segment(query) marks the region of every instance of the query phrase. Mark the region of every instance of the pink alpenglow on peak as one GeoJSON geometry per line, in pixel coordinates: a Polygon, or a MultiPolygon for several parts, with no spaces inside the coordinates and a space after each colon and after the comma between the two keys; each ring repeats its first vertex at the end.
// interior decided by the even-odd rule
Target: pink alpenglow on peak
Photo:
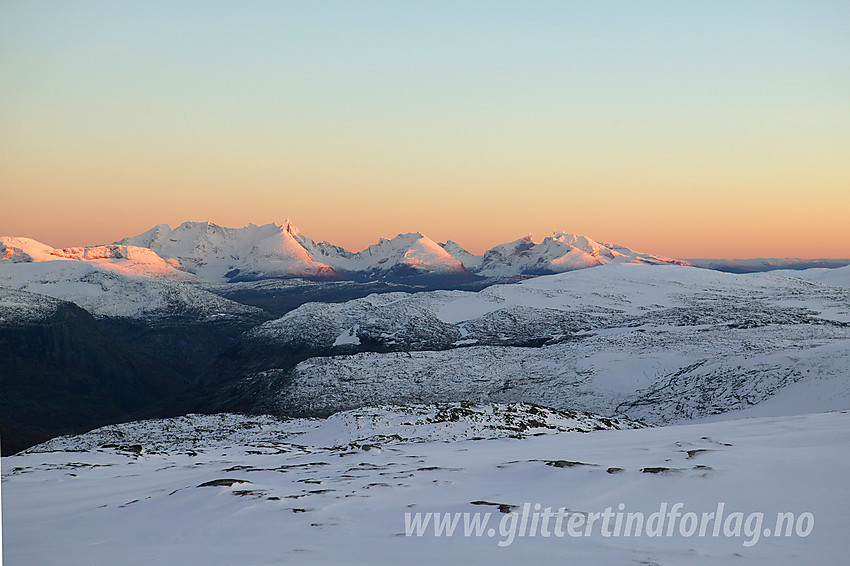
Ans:
{"type": "Polygon", "coordinates": [[[56,259],[52,252],[55,252],[54,248],[33,239],[22,237],[11,237],[5,236],[0,238],[0,261],[19,263],[43,261],[48,261],[56,259]]]}
{"type": "Polygon", "coordinates": [[[106,245],[55,249],[43,243],[28,238],[0,237],[0,257],[4,263],[30,263],[54,261],[75,261],[86,262],[105,270],[120,272],[125,275],[187,280],[193,279],[191,275],[181,270],[179,262],[172,260],[165,260],[150,249],[136,246],[112,244],[106,245]]]}

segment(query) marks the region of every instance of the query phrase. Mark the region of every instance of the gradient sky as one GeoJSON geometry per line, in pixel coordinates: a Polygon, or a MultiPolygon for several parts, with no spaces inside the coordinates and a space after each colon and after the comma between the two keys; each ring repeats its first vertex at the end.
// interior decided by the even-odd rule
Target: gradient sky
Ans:
{"type": "Polygon", "coordinates": [[[0,234],[27,236],[58,246],[104,243],[162,224],[207,219],[226,226],[291,220],[307,235],[358,250],[382,237],[418,230],[441,242],[450,237],[475,252],[532,233],[538,241],[556,228],[645,251],[680,257],[850,257],[850,2],[495,2],[332,2],[328,1],[224,2],[0,1],[0,234]]]}

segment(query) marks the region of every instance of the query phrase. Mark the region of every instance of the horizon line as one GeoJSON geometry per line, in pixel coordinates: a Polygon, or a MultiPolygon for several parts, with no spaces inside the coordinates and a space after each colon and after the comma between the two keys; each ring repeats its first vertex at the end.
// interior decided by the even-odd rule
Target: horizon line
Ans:
{"type": "MultiPolygon", "coordinates": [[[[850,257],[829,256],[807,257],[788,255],[758,256],[710,256],[669,256],[651,251],[634,250],[627,245],[614,242],[599,240],[583,234],[568,232],[555,228],[549,236],[544,236],[542,240],[538,241],[532,236],[532,232],[527,232],[525,236],[492,245],[480,253],[474,253],[451,237],[442,242],[431,238],[422,231],[400,232],[391,237],[379,236],[373,239],[375,243],[367,245],[363,250],[354,251],[344,246],[326,240],[316,241],[316,243],[325,243],[340,247],[351,253],[360,253],[383,241],[389,241],[401,236],[419,234],[433,241],[442,247],[449,242],[454,242],[473,256],[481,256],[498,246],[526,239],[537,245],[557,234],[568,235],[587,238],[597,243],[605,245],[621,245],[637,252],[662,256],[686,261],[701,260],[721,260],[728,261],[751,260],[765,260],[850,261],[850,257]]],[[[206,224],[230,230],[239,230],[253,226],[258,227],[275,226],[285,231],[290,227],[294,229],[294,233],[310,238],[306,235],[287,217],[280,223],[274,221],[262,224],[248,222],[243,226],[236,228],[218,223],[213,220],[186,220],[172,228],[170,223],[165,222],[157,224],[141,233],[134,236],[124,236],[113,241],[88,244],[78,244],[67,246],[55,246],[40,239],[22,235],[18,236],[0,234],[0,238],[26,238],[49,246],[54,249],[87,248],[111,245],[126,245],[117,243],[123,239],[135,237],[160,226],[167,226],[169,230],[173,230],[185,224],[206,224]]]]}

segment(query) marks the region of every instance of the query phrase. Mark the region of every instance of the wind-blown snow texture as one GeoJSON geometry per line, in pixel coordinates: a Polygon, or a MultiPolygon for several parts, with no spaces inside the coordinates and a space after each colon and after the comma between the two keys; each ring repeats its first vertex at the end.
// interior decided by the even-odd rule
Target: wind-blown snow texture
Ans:
{"type": "Polygon", "coordinates": [[[772,274],[779,276],[795,277],[806,280],[828,285],[843,287],[850,287],[850,266],[829,269],[823,268],[816,268],[796,271],[784,270],[773,271],[772,274]]]}
{"type": "MultiPolygon", "coordinates": [[[[324,421],[284,421],[223,415],[130,423],[48,443],[23,454],[3,459],[4,532],[5,558],[8,564],[181,564],[185,565],[334,564],[533,563],[714,565],[719,564],[842,564],[846,557],[846,474],[850,444],[848,413],[740,420],[632,430],[606,430],[580,434],[536,428],[529,431],[547,433],[520,439],[497,431],[504,418],[488,419],[496,428],[480,435],[490,440],[440,441],[466,437],[478,417],[458,413],[456,420],[443,408],[446,418],[435,418],[440,410],[368,411],[324,421]],[[555,509],[565,507],[570,516],[624,507],[627,512],[655,513],[663,504],[685,503],[681,513],[713,513],[722,501],[726,514],[764,512],[764,528],[773,528],[777,512],[812,513],[815,523],[809,536],[774,537],[760,532],[755,544],[745,545],[753,536],[682,536],[676,528],[671,537],[602,537],[598,527],[591,536],[577,538],[549,536],[517,536],[509,546],[497,527],[507,512],[519,513],[525,502],[555,509]],[[461,524],[453,536],[405,536],[405,512],[489,513],[492,536],[463,537],[461,524]],[[362,442],[379,432],[381,444],[362,442]],[[422,425],[399,425],[420,419],[422,425]]],[[[499,408],[474,410],[478,415],[510,412],[499,408]]],[[[526,407],[518,411],[520,421],[533,416],[526,407]]]]}

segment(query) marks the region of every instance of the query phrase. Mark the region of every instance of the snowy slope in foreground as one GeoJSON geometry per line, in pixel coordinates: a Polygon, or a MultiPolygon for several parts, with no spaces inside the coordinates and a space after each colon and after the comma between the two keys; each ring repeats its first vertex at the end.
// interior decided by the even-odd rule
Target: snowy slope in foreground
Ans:
{"type": "Polygon", "coordinates": [[[395,442],[327,448],[321,439],[338,435],[338,423],[328,422],[330,433],[313,432],[320,445],[276,442],[268,436],[269,422],[230,416],[205,416],[199,425],[214,428],[225,421],[240,431],[229,445],[211,442],[191,448],[174,438],[173,449],[146,450],[161,437],[181,436],[189,427],[179,420],[142,423],[144,432],[129,435],[147,440],[139,445],[94,447],[81,441],[77,451],[34,452],[3,459],[4,549],[8,564],[204,564],[439,564],[561,563],[590,564],[840,564],[846,559],[847,468],[850,463],[850,414],[832,413],[642,429],[451,442],[395,442]],[[712,513],[724,502],[724,516],[764,512],[763,525],[751,522],[726,536],[696,535],[682,537],[677,524],[671,537],[603,537],[598,522],[590,536],[558,538],[551,519],[545,537],[539,523],[533,536],[515,537],[509,546],[511,523],[519,530],[520,517],[524,504],[566,509],[568,519],[618,508],[650,516],[664,504],[684,503],[681,513],[712,513]],[[453,537],[435,537],[431,526],[423,536],[405,536],[405,512],[488,513],[493,536],[463,537],[463,522],[453,537]],[[774,529],[778,512],[811,513],[815,521],[809,536],[771,537],[763,529],[774,529]]]}

